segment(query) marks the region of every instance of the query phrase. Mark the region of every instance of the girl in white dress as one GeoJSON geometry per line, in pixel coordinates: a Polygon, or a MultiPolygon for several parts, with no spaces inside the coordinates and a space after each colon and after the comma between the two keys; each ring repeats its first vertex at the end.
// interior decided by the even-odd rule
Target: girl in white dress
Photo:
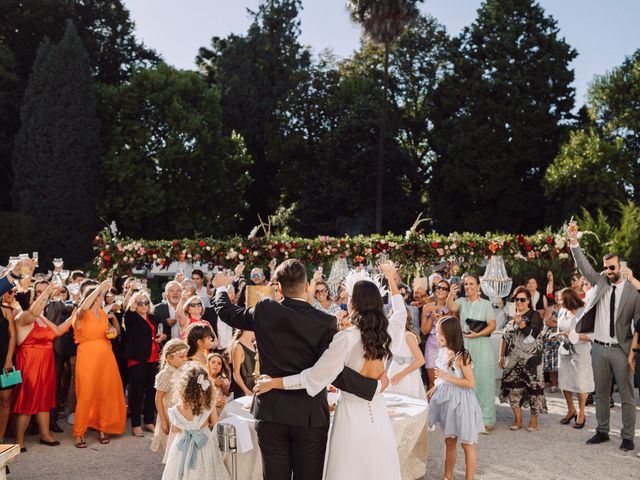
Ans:
{"type": "Polygon", "coordinates": [[[425,363],[425,359],[420,349],[418,339],[413,330],[413,321],[409,315],[406,325],[406,329],[398,339],[393,339],[393,343],[392,347],[393,355],[392,361],[388,369],[388,375],[390,379],[390,384],[386,391],[398,393],[421,399],[426,401],[426,394],[421,374],[420,369],[425,363]]]}
{"type": "Polygon", "coordinates": [[[224,466],[221,453],[218,448],[215,436],[210,429],[217,421],[216,409],[212,404],[212,388],[206,369],[200,366],[186,366],[180,377],[178,387],[178,403],[169,409],[169,419],[171,423],[171,430],[177,434],[170,448],[163,475],[161,480],[198,480],[203,479],[212,480],[229,479],[229,475],[224,466]]]}
{"type": "MultiPolygon", "coordinates": [[[[378,379],[384,374],[384,363],[391,355],[391,339],[400,337],[406,326],[407,311],[396,285],[396,269],[394,264],[389,262],[379,267],[389,281],[393,312],[389,320],[384,316],[382,298],[378,287],[365,272],[351,272],[346,280],[347,291],[351,293],[348,307],[353,327],[345,329],[335,335],[329,347],[314,366],[298,374],[283,378],[261,377],[254,391],[259,395],[265,394],[273,388],[285,389],[296,389],[305,388],[309,395],[315,396],[330,384],[346,366],[369,378],[378,379]]],[[[332,480],[368,480],[372,479],[401,480],[401,472],[396,440],[388,413],[384,397],[377,392],[370,402],[342,390],[336,410],[330,436],[325,478],[332,480]]]]}
{"type": "Polygon", "coordinates": [[[172,438],[176,434],[170,435],[170,424],[168,414],[168,409],[175,405],[177,400],[175,393],[181,370],[187,360],[188,345],[179,339],[172,339],[165,344],[162,351],[160,359],[160,367],[155,379],[155,387],[156,391],[155,402],[158,415],[157,416],[153,439],[152,439],[150,447],[153,452],[164,451],[162,463],[166,463],[166,458],[172,438]]]}

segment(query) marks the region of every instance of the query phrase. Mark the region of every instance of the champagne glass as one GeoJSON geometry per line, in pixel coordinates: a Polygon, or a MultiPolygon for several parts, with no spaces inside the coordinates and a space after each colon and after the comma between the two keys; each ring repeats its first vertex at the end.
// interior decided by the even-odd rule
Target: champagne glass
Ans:
{"type": "Polygon", "coordinates": [[[33,251],[35,252],[32,252],[32,258],[37,266],[39,266],[39,262],[38,264],[39,259],[39,255],[37,251],[33,251]]]}
{"type": "Polygon", "coordinates": [[[70,275],[70,271],[68,270],[61,270],[59,274],[62,280],[66,283],[67,278],[68,279],[70,275]]]}
{"type": "MultiPolygon", "coordinates": [[[[30,265],[26,264],[22,266],[21,273],[22,276],[25,277],[31,276],[33,270],[32,269],[30,265]]],[[[29,259],[29,255],[27,254],[20,254],[19,256],[19,260],[28,259],[29,259]]]]}

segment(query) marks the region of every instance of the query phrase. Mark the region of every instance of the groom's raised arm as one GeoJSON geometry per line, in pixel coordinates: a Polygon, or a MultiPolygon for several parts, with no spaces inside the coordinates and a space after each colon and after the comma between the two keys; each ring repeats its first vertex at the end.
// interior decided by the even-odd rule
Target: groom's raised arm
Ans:
{"type": "Polygon", "coordinates": [[[214,302],[214,308],[219,318],[225,323],[237,329],[254,331],[254,308],[243,308],[232,303],[228,295],[226,286],[217,287],[214,302]]]}

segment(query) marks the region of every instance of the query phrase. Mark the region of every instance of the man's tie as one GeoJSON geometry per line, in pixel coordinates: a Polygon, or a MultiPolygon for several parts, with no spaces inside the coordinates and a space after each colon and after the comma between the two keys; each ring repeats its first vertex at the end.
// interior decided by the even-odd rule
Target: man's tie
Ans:
{"type": "Polygon", "coordinates": [[[615,338],[616,338],[615,331],[615,294],[616,286],[612,286],[612,290],[610,302],[610,337],[615,338]]]}

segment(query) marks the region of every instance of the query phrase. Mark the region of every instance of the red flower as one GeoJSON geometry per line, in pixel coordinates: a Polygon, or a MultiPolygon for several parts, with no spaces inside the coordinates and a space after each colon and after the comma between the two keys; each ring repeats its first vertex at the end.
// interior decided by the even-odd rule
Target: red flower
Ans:
{"type": "Polygon", "coordinates": [[[372,248],[372,252],[374,255],[379,253],[379,250],[375,248],[372,248]]]}
{"type": "Polygon", "coordinates": [[[504,246],[506,247],[504,248],[509,248],[511,245],[510,241],[505,241],[504,246]]]}
{"type": "Polygon", "coordinates": [[[518,235],[517,236],[517,240],[520,245],[523,245],[525,242],[524,235],[520,234],[518,235]]]}
{"type": "Polygon", "coordinates": [[[199,242],[199,246],[202,248],[204,248],[206,246],[206,242],[204,240],[200,240],[199,242]]]}
{"type": "Polygon", "coordinates": [[[437,249],[439,246],[439,242],[435,241],[434,240],[431,244],[432,248],[437,249]]]}
{"type": "Polygon", "coordinates": [[[106,262],[110,262],[111,258],[110,255],[106,254],[103,257],[104,261],[106,262]]]}
{"type": "Polygon", "coordinates": [[[533,248],[533,246],[529,244],[528,243],[525,247],[525,250],[528,252],[532,250],[533,248]]]}
{"type": "Polygon", "coordinates": [[[241,253],[244,255],[248,253],[248,249],[246,248],[242,248],[241,253]]]}
{"type": "Polygon", "coordinates": [[[224,256],[224,252],[223,251],[219,251],[221,252],[218,252],[218,256],[220,257],[224,256]]]}
{"type": "Polygon", "coordinates": [[[474,248],[475,246],[475,242],[471,241],[470,243],[469,241],[469,246],[470,248],[474,248]]]}
{"type": "Polygon", "coordinates": [[[172,243],[172,244],[174,247],[178,246],[179,242],[177,240],[173,240],[172,243]]]}
{"type": "Polygon", "coordinates": [[[546,241],[548,245],[552,245],[554,242],[554,238],[550,236],[549,235],[546,239],[546,241]]]}
{"type": "Polygon", "coordinates": [[[295,247],[296,249],[298,245],[297,244],[294,240],[291,244],[291,247],[295,249],[295,247]]]}
{"type": "Polygon", "coordinates": [[[346,243],[344,239],[340,239],[339,241],[340,245],[344,245],[346,243]]]}

